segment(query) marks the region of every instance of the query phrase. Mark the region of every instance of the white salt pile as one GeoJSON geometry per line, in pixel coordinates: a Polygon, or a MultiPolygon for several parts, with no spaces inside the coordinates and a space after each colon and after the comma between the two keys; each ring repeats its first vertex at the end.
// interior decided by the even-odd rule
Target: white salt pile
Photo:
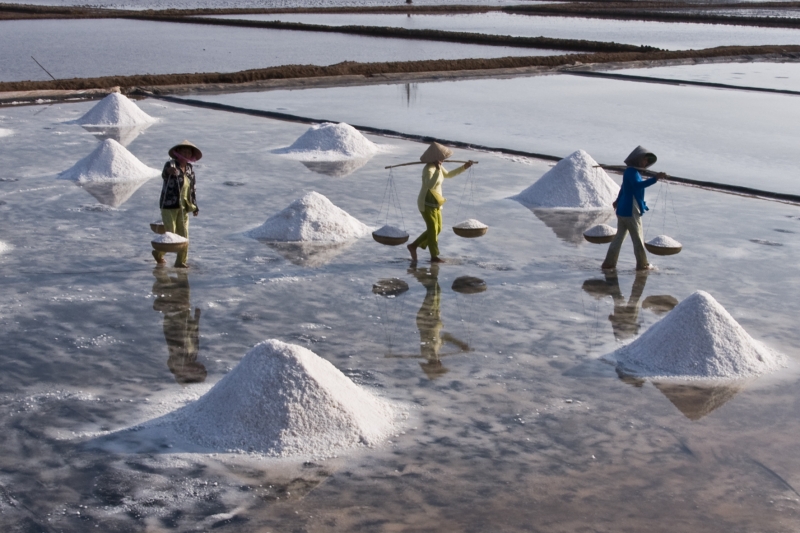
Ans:
{"type": "Polygon", "coordinates": [[[454,226],[454,228],[463,229],[481,229],[488,228],[488,226],[479,221],[475,219],[468,219],[454,226]]]}
{"type": "Polygon", "coordinates": [[[407,232],[401,229],[387,224],[372,233],[375,235],[385,237],[395,238],[399,238],[408,237],[409,235],[407,232]]]}
{"type": "Polygon", "coordinates": [[[557,208],[590,208],[594,209],[611,208],[619,190],[618,186],[587,152],[579,150],[560,161],[531,186],[511,198],[528,207],[557,208]]]}
{"type": "Polygon", "coordinates": [[[784,357],[754,340],[712,296],[703,291],[697,291],[678,305],[668,314],[637,339],[605,357],[616,361],[621,370],[625,373],[641,377],[695,379],[736,379],[756,376],[783,366],[784,357]]]}
{"type": "Polygon", "coordinates": [[[617,229],[606,224],[600,224],[591,227],[584,232],[584,235],[590,237],[604,237],[613,236],[617,234],[617,229]]]}
{"type": "Polygon", "coordinates": [[[682,247],[681,243],[674,239],[668,236],[664,235],[659,235],[646,243],[652,246],[667,248],[680,248],[682,247]]]}
{"type": "Polygon", "coordinates": [[[292,155],[296,159],[308,161],[315,160],[334,161],[355,158],[368,158],[372,156],[378,151],[378,147],[354,128],[346,123],[323,123],[310,128],[289,147],[273,151],[276,153],[292,155]]]}
{"type": "Polygon", "coordinates": [[[132,101],[125,96],[119,93],[111,93],[98,103],[84,115],[75,121],[77,124],[89,126],[110,126],[122,128],[134,127],[140,125],[149,124],[157,120],[148,115],[143,111],[132,101]]]}
{"type": "Polygon", "coordinates": [[[176,244],[188,242],[188,240],[184,237],[171,232],[166,232],[153,238],[151,242],[159,243],[164,244],[176,244]]]}
{"type": "Polygon", "coordinates": [[[247,236],[260,240],[286,242],[319,242],[338,243],[362,237],[370,232],[370,228],[335,205],[324,195],[312,191],[291,203],[288,207],[266,220],[264,224],[247,232],[247,236]]]}
{"type": "Polygon", "coordinates": [[[147,166],[140,161],[128,150],[113,139],[106,139],[93,152],[79,161],[71,168],[59,174],[59,179],[66,179],[81,183],[93,181],[112,182],[137,181],[144,181],[161,174],[159,170],[147,166]]]}
{"type": "Polygon", "coordinates": [[[173,423],[176,431],[196,444],[218,449],[253,451],[276,457],[301,456],[329,456],[341,450],[359,445],[375,445],[391,434],[395,428],[396,408],[355,384],[330,363],[304,347],[269,339],[252,348],[234,369],[225,376],[207,393],[195,402],[175,413],[173,423]]]}

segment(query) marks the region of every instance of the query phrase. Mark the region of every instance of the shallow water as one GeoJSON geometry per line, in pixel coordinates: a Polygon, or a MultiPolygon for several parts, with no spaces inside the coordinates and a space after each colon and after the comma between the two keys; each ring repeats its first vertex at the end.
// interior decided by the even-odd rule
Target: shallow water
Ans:
{"type": "Polygon", "coordinates": [[[731,85],[785,90],[800,91],[800,63],[781,63],[762,62],[758,63],[737,63],[705,64],[659,67],[640,69],[624,69],[613,71],[616,73],[632,75],[684,80],[727,84],[731,85]]]}
{"type": "Polygon", "coordinates": [[[330,65],[344,61],[370,62],[550,55],[566,53],[544,50],[354,36],[350,35],[263,29],[224,27],[117,19],[96,20],[38,20],[0,21],[0,46],[5,51],[0,58],[0,81],[49,80],[48,76],[30,57],[34,57],[56,78],[91,77],[118,75],[187,73],[202,72],[228,72],[290,64],[330,65]]]}
{"type": "MultiPolygon", "coordinates": [[[[606,249],[577,238],[591,221],[565,213],[538,214],[506,198],[522,190],[548,169],[549,164],[457,150],[455,156],[480,160],[472,175],[477,204],[461,204],[467,173],[447,183],[442,253],[450,262],[437,269],[424,260],[411,270],[404,249],[381,246],[367,238],[315,254],[262,244],[239,235],[313,189],[358,218],[377,227],[388,165],[417,159],[424,145],[371,136],[389,148],[347,176],[333,177],[271,153],[304,133],[305,126],[143,100],[144,111],[163,119],[134,139],[128,148],[147,165],[159,166],[169,145],[188,136],[205,151],[197,169],[200,216],[192,219],[189,272],[154,269],[148,243],[159,186],[157,179],[146,182],[115,210],[109,210],[80,188],[52,177],[94,149],[98,140],[80,127],[62,123],[88,111],[91,102],[0,110],[0,126],[15,131],[0,144],[3,239],[15,248],[0,256],[5,298],[0,305],[0,402],[0,479],[3,528],[68,531],[217,530],[238,532],[314,530],[583,531],[794,531],[800,515],[797,431],[799,280],[790,266],[799,262],[800,209],[794,206],[670,185],[673,202],[662,205],[668,189],[648,189],[647,236],[665,232],[684,243],[681,255],[653,259],[659,270],[635,277],[630,245],[624,245],[618,278],[605,278],[598,268],[606,249]],[[273,337],[307,346],[357,381],[409,407],[409,424],[385,446],[302,463],[268,461],[246,455],[173,453],[170,442],[150,442],[150,451],[134,452],[124,440],[97,450],[95,437],[163,413],[198,395],[228,371],[254,343],[273,337]],[[752,335],[791,357],[790,368],[754,381],[698,391],[621,379],[598,357],[647,327],[695,289],[709,290],[752,335]],[[481,239],[458,239],[448,227],[464,218],[477,218],[490,227],[481,239]],[[389,298],[373,292],[375,283],[397,277],[410,288],[389,298]],[[428,343],[439,327],[418,317],[438,315],[443,346],[428,343]]],[[[414,210],[419,167],[394,170],[403,218],[388,220],[415,235],[423,225],[414,210]]]]}
{"type": "Polygon", "coordinates": [[[259,20],[276,20],[311,24],[387,26],[411,29],[432,29],[450,31],[533,37],[542,36],[551,38],[578,39],[650,46],[671,50],[698,49],[729,45],[795,44],[800,42],[800,32],[791,29],[764,28],[703,24],[690,24],[596,19],[572,17],[542,17],[491,12],[482,14],[418,15],[333,14],[229,15],[218,18],[229,18],[259,20]]]}

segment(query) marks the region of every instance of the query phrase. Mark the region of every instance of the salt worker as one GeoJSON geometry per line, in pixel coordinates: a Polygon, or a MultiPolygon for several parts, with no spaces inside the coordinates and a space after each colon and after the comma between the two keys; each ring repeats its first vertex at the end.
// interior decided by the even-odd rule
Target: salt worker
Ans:
{"type": "Polygon", "coordinates": [[[440,263],[445,261],[439,257],[438,236],[442,229],[442,207],[446,201],[442,192],[442,183],[445,178],[453,178],[472,166],[473,162],[469,161],[460,167],[448,172],[443,166],[443,162],[453,154],[452,150],[433,141],[420,158],[421,162],[426,163],[422,171],[422,183],[417,202],[418,207],[427,228],[417,239],[407,246],[413,262],[417,260],[417,248],[429,248],[432,263],[440,263]]]}
{"type": "Polygon", "coordinates": [[[648,262],[644,244],[641,217],[648,209],[644,200],[644,189],[654,184],[659,180],[667,177],[666,173],[659,173],[654,177],[646,180],[642,178],[640,171],[645,170],[656,162],[657,156],[640,145],[635,149],[631,153],[624,161],[627,166],[623,174],[623,181],[617,198],[613,204],[618,219],[616,236],[609,246],[606,257],[602,265],[602,269],[615,269],[622,244],[626,236],[630,232],[634,250],[637,271],[650,270],[654,267],[648,262]]]}
{"type": "MultiPolygon", "coordinates": [[[[162,218],[166,231],[182,236],[188,240],[189,236],[189,212],[198,217],[199,210],[196,204],[195,175],[191,164],[202,158],[202,151],[187,139],[169,149],[170,160],[166,162],[162,174],[163,183],[159,202],[162,218]]],[[[188,245],[178,252],[174,267],[187,268],[188,245]]],[[[152,254],[158,264],[165,264],[164,252],[154,250],[152,254]]]]}

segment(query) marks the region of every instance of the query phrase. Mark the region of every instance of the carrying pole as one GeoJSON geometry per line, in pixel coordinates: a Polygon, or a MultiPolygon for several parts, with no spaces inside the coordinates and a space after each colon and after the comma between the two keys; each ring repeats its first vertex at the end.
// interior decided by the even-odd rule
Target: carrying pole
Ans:
{"type": "MultiPolygon", "coordinates": [[[[385,169],[389,169],[398,167],[414,165],[427,164],[422,162],[409,162],[411,163],[406,163],[388,166],[385,167],[385,169]]],[[[453,163],[469,163],[478,164],[478,161],[473,161],[451,160],[444,160],[444,162],[453,163]]]]}

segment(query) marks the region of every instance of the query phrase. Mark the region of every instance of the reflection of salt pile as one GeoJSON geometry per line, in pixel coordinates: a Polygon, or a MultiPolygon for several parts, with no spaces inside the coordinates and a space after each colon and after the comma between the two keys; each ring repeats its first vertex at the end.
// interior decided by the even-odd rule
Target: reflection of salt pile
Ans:
{"type": "Polygon", "coordinates": [[[0,254],[2,254],[10,250],[11,250],[12,246],[2,241],[0,241],[0,254]]]}
{"type": "Polygon", "coordinates": [[[2,137],[9,136],[13,134],[13,130],[2,128],[0,128],[0,137],[2,137]]]}
{"type": "Polygon", "coordinates": [[[251,450],[269,455],[286,457],[296,455],[325,456],[360,444],[375,445],[388,436],[394,427],[395,411],[390,404],[356,385],[330,363],[305,348],[270,339],[257,345],[249,351],[237,366],[196,402],[175,413],[174,428],[196,444],[219,449],[251,450]]]}
{"type": "Polygon", "coordinates": [[[596,167],[597,163],[589,154],[582,150],[578,150],[560,161],[532,185],[512,198],[528,207],[549,208],[572,208],[595,209],[610,208],[620,188],[606,173],[602,168],[596,167]]]}
{"type": "Polygon", "coordinates": [[[152,123],[157,120],[144,112],[133,102],[125,96],[119,93],[111,93],[98,103],[89,111],[80,118],[75,121],[77,124],[89,126],[111,126],[119,128],[128,128],[152,123]]]}
{"type": "Polygon", "coordinates": [[[632,343],[617,350],[606,357],[615,359],[623,373],[644,377],[667,377],[691,379],[745,378],[758,375],[782,366],[783,358],[752,338],[711,295],[703,291],[697,291],[681,303],[665,317],[632,343]]]}
{"type": "Polygon", "coordinates": [[[369,232],[370,228],[329,201],[325,196],[315,192],[311,192],[293,202],[285,209],[266,220],[264,224],[247,232],[247,236],[260,240],[284,242],[316,242],[339,243],[362,237],[369,232]]]}
{"type": "Polygon", "coordinates": [[[346,123],[325,123],[311,127],[290,146],[274,151],[276,153],[293,155],[296,159],[307,161],[319,160],[324,161],[338,161],[356,158],[364,159],[372,156],[378,151],[378,147],[354,128],[346,123]]]}

